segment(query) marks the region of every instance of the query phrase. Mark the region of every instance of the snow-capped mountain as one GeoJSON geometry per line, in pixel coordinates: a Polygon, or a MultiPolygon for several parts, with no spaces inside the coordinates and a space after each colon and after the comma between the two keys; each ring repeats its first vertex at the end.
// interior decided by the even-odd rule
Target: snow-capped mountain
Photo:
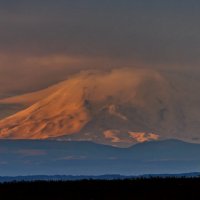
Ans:
{"type": "Polygon", "coordinates": [[[180,102],[179,88],[173,86],[172,81],[158,71],[150,70],[135,70],[122,68],[106,72],[92,71],[81,72],[62,82],[40,91],[0,100],[0,105],[20,105],[24,108],[16,113],[1,120],[0,123],[0,138],[19,139],[45,139],[50,138],[62,140],[76,140],[80,141],[84,140],[119,146],[128,146],[140,142],[171,138],[176,138],[190,140],[198,135],[190,137],[189,132],[194,129],[195,131],[199,126],[193,127],[197,122],[192,123],[193,120],[187,112],[184,98],[180,102]],[[189,120],[191,123],[187,124],[189,120]]]}

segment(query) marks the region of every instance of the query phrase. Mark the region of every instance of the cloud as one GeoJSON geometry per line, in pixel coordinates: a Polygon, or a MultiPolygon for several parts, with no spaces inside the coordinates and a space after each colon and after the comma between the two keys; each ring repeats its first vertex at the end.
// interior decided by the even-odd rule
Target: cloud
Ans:
{"type": "Polygon", "coordinates": [[[103,57],[107,56],[115,58],[123,58],[138,60],[155,63],[166,63],[171,64],[176,63],[199,64],[199,50],[198,43],[200,40],[200,30],[198,25],[200,15],[199,13],[200,3],[196,1],[163,1],[153,0],[130,1],[126,0],[122,2],[117,0],[95,2],[90,0],[83,1],[77,0],[72,2],[63,0],[43,2],[38,0],[32,1],[19,0],[18,2],[10,1],[9,2],[1,1],[0,6],[0,20],[1,24],[0,41],[1,43],[0,52],[19,52],[35,54],[57,54],[62,53],[70,55],[99,56],[103,57]]]}
{"type": "Polygon", "coordinates": [[[57,160],[85,160],[87,157],[84,155],[79,156],[75,155],[69,155],[71,156],[62,157],[59,159],[57,160]]]}
{"type": "Polygon", "coordinates": [[[28,149],[24,149],[17,151],[17,154],[19,154],[23,156],[42,156],[47,154],[47,152],[43,150],[28,149]]]}
{"type": "Polygon", "coordinates": [[[171,1],[159,0],[123,1],[115,0],[105,1],[80,0],[72,1],[58,0],[39,1],[23,0],[13,1],[2,0],[0,3],[0,22],[1,26],[0,37],[0,98],[4,95],[11,95],[39,89],[64,79],[70,74],[87,68],[100,69],[122,67],[135,67],[158,68],[164,70],[180,70],[185,69],[198,71],[200,62],[199,53],[200,32],[199,23],[200,14],[199,12],[200,4],[198,1],[176,0],[171,1]]]}
{"type": "MultiPolygon", "coordinates": [[[[76,73],[83,70],[94,69],[106,70],[114,68],[118,68],[133,65],[128,60],[124,61],[117,59],[113,60],[109,57],[105,58],[98,57],[76,56],[64,54],[40,55],[25,55],[18,53],[20,54],[0,54],[0,97],[25,93],[45,88],[56,83],[67,79],[71,74],[76,73]]],[[[145,66],[139,63],[135,62],[136,67],[145,66]]]]}

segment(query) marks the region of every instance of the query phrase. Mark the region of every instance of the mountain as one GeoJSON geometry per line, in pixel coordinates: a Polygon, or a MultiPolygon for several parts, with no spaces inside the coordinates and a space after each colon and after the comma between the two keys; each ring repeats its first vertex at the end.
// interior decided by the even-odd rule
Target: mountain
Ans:
{"type": "Polygon", "coordinates": [[[54,175],[58,174],[63,175],[83,175],[87,176],[107,174],[118,174],[127,176],[149,174],[176,174],[200,171],[200,145],[198,144],[188,143],[177,140],[154,141],[137,144],[127,148],[122,148],[92,143],[93,142],[71,142],[47,140],[0,140],[0,176],[37,175],[54,175]]]}
{"type": "Polygon", "coordinates": [[[198,141],[199,137],[198,131],[200,127],[199,124],[200,115],[198,111],[198,99],[191,95],[185,96],[182,85],[178,82],[180,78],[169,78],[172,77],[157,71],[144,69],[137,70],[123,68],[104,72],[94,71],[87,71],[77,74],[62,82],[43,90],[31,93],[0,100],[0,105],[5,111],[1,116],[10,115],[0,120],[0,139],[46,139],[86,141],[92,141],[98,143],[124,147],[141,142],[164,139],[175,138],[187,141],[198,141]],[[8,107],[9,112],[5,112],[8,107]],[[13,115],[14,109],[16,113],[13,115]]]}

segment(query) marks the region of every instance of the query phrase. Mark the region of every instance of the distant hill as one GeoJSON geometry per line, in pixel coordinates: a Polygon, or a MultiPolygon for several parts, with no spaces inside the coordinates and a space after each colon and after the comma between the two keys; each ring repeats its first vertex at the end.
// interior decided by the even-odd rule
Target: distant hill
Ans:
{"type": "Polygon", "coordinates": [[[98,144],[91,142],[72,142],[74,141],[69,142],[49,140],[0,140],[0,176],[37,175],[76,175],[95,176],[105,174],[117,174],[129,176],[148,174],[175,174],[195,172],[200,171],[200,144],[196,144],[188,143],[176,140],[152,141],[134,145],[128,148],[121,148],[98,144]]]}

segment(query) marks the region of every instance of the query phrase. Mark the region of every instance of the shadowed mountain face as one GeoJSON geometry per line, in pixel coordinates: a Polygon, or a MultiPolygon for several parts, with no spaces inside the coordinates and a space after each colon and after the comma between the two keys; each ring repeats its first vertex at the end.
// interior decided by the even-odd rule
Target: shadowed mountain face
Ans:
{"type": "MultiPolygon", "coordinates": [[[[6,106],[12,109],[12,105],[17,105],[26,108],[0,121],[0,138],[15,139],[45,139],[49,138],[63,140],[87,140],[105,144],[109,144],[119,146],[128,146],[132,144],[140,142],[170,138],[177,138],[190,141],[194,139],[198,139],[198,134],[200,114],[193,108],[199,108],[194,103],[194,97],[189,100],[185,99],[185,94],[181,85],[174,83],[175,78],[171,79],[167,76],[152,70],[141,70],[120,69],[107,72],[103,72],[89,71],[80,73],[61,83],[40,91],[15,97],[0,100],[0,107],[6,106]]],[[[6,115],[1,114],[2,117],[6,115]]]]}

